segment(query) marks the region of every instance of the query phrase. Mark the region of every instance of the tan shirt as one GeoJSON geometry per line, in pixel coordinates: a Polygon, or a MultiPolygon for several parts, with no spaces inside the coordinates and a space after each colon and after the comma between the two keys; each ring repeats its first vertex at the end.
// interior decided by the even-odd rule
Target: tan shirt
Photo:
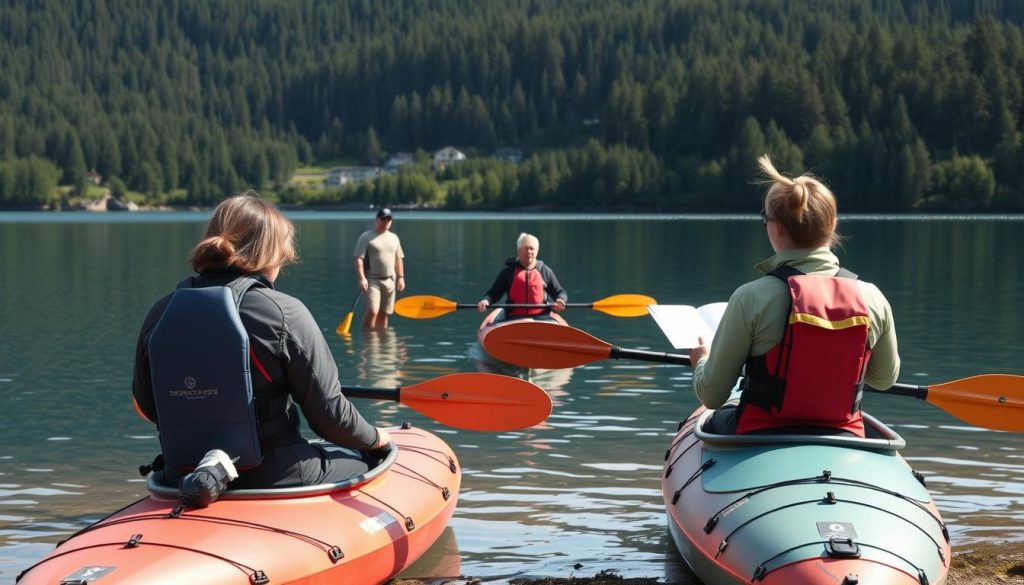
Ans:
{"type": "MultiPolygon", "coordinates": [[[[839,268],[838,259],[827,247],[814,249],[786,250],[758,264],[754,268],[767,276],[740,286],[731,296],[707,357],[693,366],[693,384],[698,397],[707,408],[717,408],[727,401],[748,357],[764,355],[781,340],[788,317],[789,296],[786,284],[777,278],[766,275],[782,264],[788,264],[808,274],[834,275],[839,268]]],[[[875,285],[858,280],[857,285],[867,308],[871,322],[868,340],[872,352],[865,378],[866,384],[877,389],[888,389],[895,383],[899,373],[900,365],[892,310],[887,300],[875,285]]]]}
{"type": "Polygon", "coordinates": [[[363,258],[364,262],[363,270],[366,277],[380,280],[395,277],[395,265],[398,259],[404,258],[404,253],[398,236],[390,231],[378,233],[374,228],[363,233],[357,241],[354,252],[354,257],[363,258]]]}

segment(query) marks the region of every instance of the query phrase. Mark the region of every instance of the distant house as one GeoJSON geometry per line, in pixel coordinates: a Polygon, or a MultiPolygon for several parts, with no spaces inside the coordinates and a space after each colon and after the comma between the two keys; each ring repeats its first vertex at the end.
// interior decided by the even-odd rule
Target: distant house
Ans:
{"type": "Polygon", "coordinates": [[[325,185],[329,187],[338,186],[372,180],[381,175],[381,167],[371,166],[345,166],[343,167],[336,167],[330,170],[325,180],[325,185]]]}
{"type": "Polygon", "coordinates": [[[495,150],[494,155],[497,159],[518,164],[523,160],[524,156],[522,151],[515,148],[503,147],[495,150]]]}
{"type": "Polygon", "coordinates": [[[86,181],[95,185],[102,185],[102,177],[99,173],[92,169],[86,176],[86,181]]]}
{"type": "Polygon", "coordinates": [[[452,146],[447,146],[435,152],[433,156],[433,163],[436,168],[441,169],[445,168],[448,164],[452,164],[466,159],[466,155],[452,146]]]}
{"type": "Polygon", "coordinates": [[[403,152],[401,153],[396,153],[388,158],[384,165],[383,172],[389,173],[393,173],[398,171],[400,167],[415,162],[415,155],[412,153],[403,152]]]}

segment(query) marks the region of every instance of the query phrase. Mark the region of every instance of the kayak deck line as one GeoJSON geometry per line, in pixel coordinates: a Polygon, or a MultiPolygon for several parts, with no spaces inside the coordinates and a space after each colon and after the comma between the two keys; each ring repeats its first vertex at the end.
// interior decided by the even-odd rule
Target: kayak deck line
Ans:
{"type": "MultiPolygon", "coordinates": [[[[947,527],[941,519],[930,512],[923,503],[898,492],[892,491],[874,484],[853,479],[832,476],[830,471],[824,470],[821,475],[786,481],[759,487],[752,491],[746,491],[739,497],[724,506],[709,519],[704,529],[706,533],[710,533],[721,517],[730,512],[743,502],[748,501],[753,497],[771,490],[794,485],[814,484],[821,485],[825,484],[855,487],[882,492],[887,495],[901,499],[919,508],[933,518],[943,533],[945,540],[949,543],[949,536],[947,527]]],[[[830,498],[826,496],[826,503],[832,504],[837,501],[834,497],[830,498]]],[[[918,479],[923,482],[923,478],[918,479]]]]}
{"type": "Polygon", "coordinates": [[[868,414],[864,415],[870,438],[823,435],[718,435],[705,432],[702,427],[713,412],[700,408],[680,424],[666,453],[662,486],[670,532],[681,555],[702,581],[710,585],[737,585],[745,583],[820,585],[842,581],[844,575],[859,575],[859,582],[899,585],[935,584],[944,582],[950,563],[949,532],[924,485],[922,474],[916,474],[897,453],[906,444],[901,436],[868,414]]]}
{"type": "Polygon", "coordinates": [[[59,544],[51,554],[18,575],[19,585],[83,582],[101,570],[104,584],[121,585],[132,583],[187,583],[227,585],[257,585],[270,582],[305,583],[342,582],[361,585],[382,583],[416,560],[441,534],[455,510],[462,474],[451,448],[428,430],[392,429],[393,449],[374,459],[375,467],[361,476],[333,484],[274,489],[231,490],[205,508],[185,508],[178,502],[176,489],[158,484],[150,474],[147,483],[154,492],[93,524],[59,544]]]}

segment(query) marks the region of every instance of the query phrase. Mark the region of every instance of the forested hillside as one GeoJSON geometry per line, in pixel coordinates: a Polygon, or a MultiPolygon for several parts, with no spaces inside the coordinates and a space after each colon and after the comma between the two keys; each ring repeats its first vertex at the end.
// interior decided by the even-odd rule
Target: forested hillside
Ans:
{"type": "Polygon", "coordinates": [[[336,203],[357,200],[435,204],[455,208],[547,207],[757,211],[754,158],[769,151],[786,171],[813,170],[835,187],[843,211],[901,211],[917,209],[1024,210],[1024,1],[1008,0],[362,0],[327,2],[308,0],[13,0],[0,5],[0,207],[36,207],[57,200],[63,184],[82,194],[91,169],[117,190],[129,189],[155,203],[205,205],[245,188],[256,188],[288,202],[336,203]],[[386,152],[431,150],[447,145],[464,150],[471,159],[439,173],[424,163],[359,187],[325,190],[288,188],[288,180],[298,165],[340,160],[379,162],[386,152]],[[489,157],[500,146],[515,146],[527,155],[520,165],[489,157]]]}

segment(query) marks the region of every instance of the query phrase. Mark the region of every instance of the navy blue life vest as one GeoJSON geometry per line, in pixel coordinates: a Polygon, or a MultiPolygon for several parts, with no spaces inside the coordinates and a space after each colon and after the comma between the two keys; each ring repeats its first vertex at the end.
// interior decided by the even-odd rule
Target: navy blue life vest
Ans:
{"type": "Polygon", "coordinates": [[[250,287],[263,285],[253,278],[241,277],[224,286],[191,288],[188,279],[175,291],[148,341],[149,359],[162,453],[168,467],[186,471],[195,467],[210,449],[220,449],[236,460],[236,468],[247,469],[261,464],[262,456],[250,370],[249,337],[241,322],[239,308],[243,296],[250,287]]]}

